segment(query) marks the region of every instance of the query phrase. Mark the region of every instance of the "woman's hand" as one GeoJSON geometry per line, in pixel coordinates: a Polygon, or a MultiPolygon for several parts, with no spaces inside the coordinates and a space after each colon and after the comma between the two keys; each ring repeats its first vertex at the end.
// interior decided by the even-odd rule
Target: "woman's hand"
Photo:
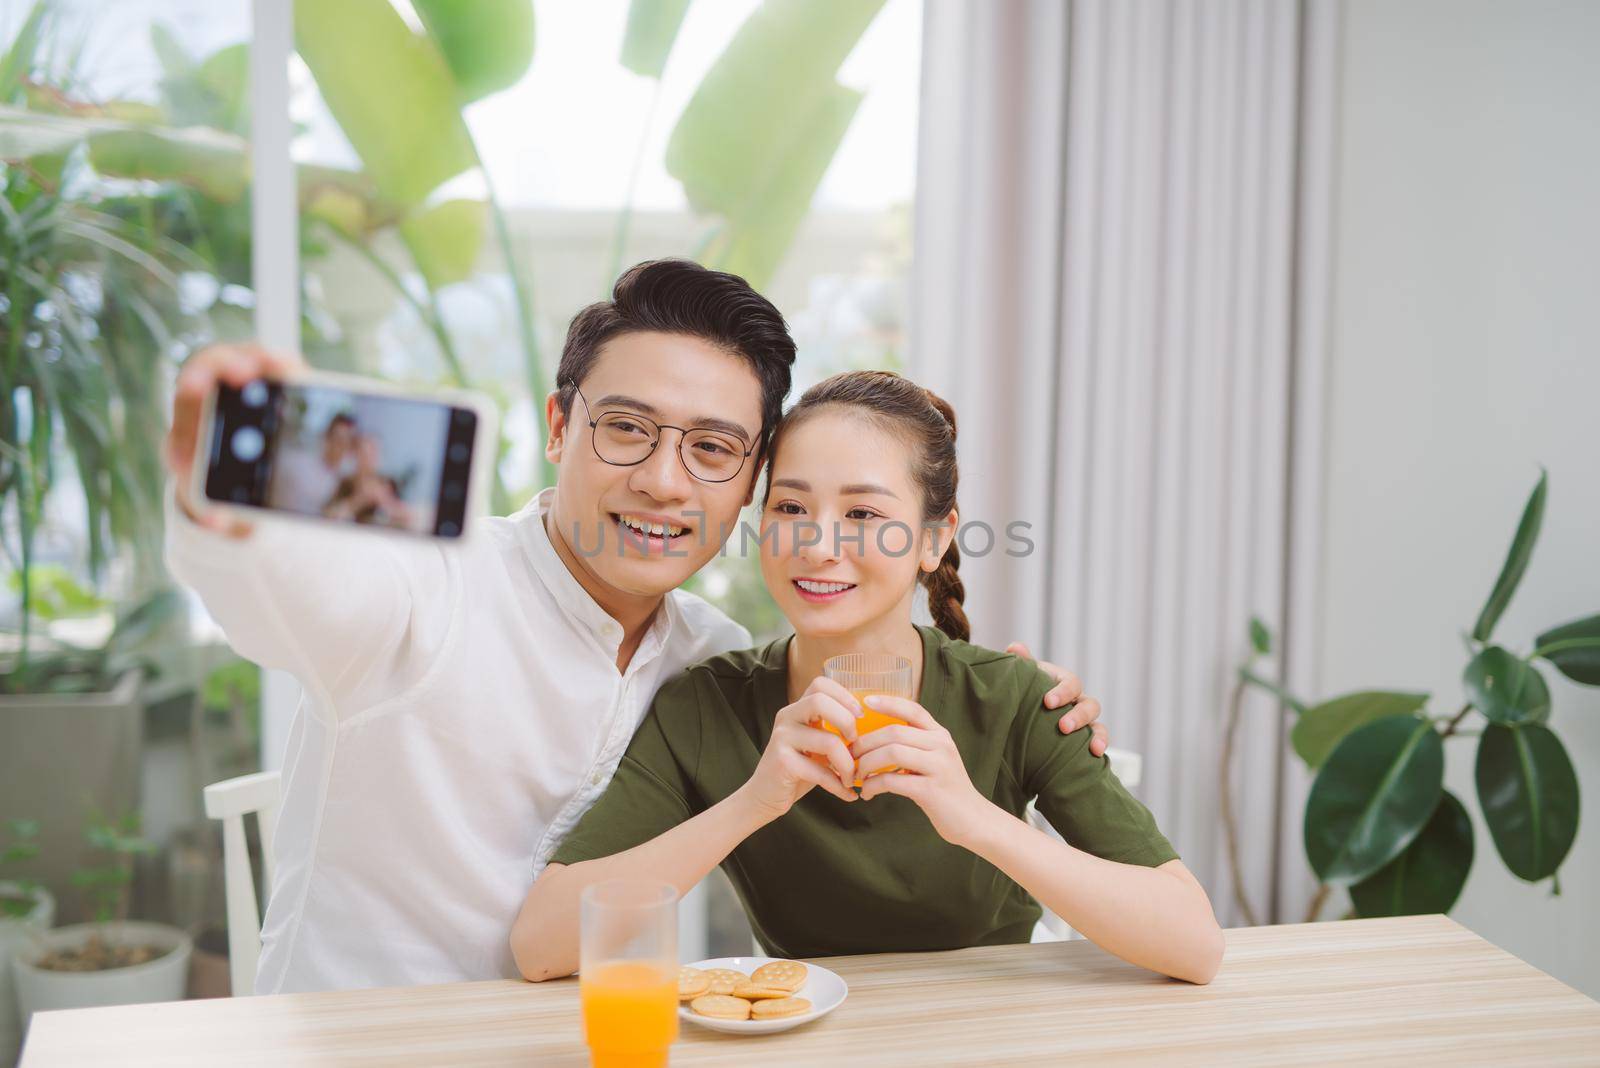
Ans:
{"type": "Polygon", "coordinates": [[[756,768],[742,790],[769,820],[780,817],[814,787],[820,786],[848,803],[857,800],[851,786],[856,770],[846,744],[856,740],[857,704],[847,689],[823,676],[814,680],[799,700],[778,711],[770,740],[756,768]],[[820,728],[820,722],[827,722],[840,732],[838,736],[820,728]]]}
{"type": "Polygon", "coordinates": [[[965,847],[973,840],[980,825],[997,808],[974,787],[951,735],[919,703],[902,698],[876,694],[865,699],[871,708],[906,721],[906,725],[891,725],[870,732],[851,744],[850,751],[859,761],[857,774],[865,781],[860,794],[862,801],[889,792],[912,799],[927,815],[937,832],[948,842],[965,847]]]}

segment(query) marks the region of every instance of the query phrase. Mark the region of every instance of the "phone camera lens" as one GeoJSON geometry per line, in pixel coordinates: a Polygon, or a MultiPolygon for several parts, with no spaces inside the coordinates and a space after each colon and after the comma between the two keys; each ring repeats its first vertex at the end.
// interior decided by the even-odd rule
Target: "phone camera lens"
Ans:
{"type": "Polygon", "coordinates": [[[452,502],[460,500],[463,494],[463,487],[461,483],[457,482],[450,482],[445,484],[443,494],[445,499],[452,502]]]}
{"type": "Polygon", "coordinates": [[[445,521],[438,523],[437,532],[440,536],[447,537],[452,537],[456,536],[460,533],[460,529],[458,525],[452,521],[445,521]]]}
{"type": "Polygon", "coordinates": [[[255,427],[245,426],[236,430],[231,439],[231,449],[235,458],[244,463],[252,463],[260,457],[264,448],[265,440],[261,431],[255,427]]]}
{"type": "Polygon", "coordinates": [[[470,454],[468,446],[463,443],[458,442],[450,446],[448,452],[448,457],[451,462],[457,464],[464,463],[468,458],[470,454]]]}
{"type": "Polygon", "coordinates": [[[262,407],[266,404],[268,397],[268,390],[266,384],[259,380],[253,380],[245,385],[241,391],[241,400],[245,406],[253,409],[262,407]]]}

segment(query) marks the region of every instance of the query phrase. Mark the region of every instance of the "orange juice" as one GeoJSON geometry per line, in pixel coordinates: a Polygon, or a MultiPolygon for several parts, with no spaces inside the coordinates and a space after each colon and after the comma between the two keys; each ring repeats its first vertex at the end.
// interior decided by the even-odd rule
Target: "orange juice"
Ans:
{"type": "MultiPolygon", "coordinates": [[[[861,705],[863,716],[856,721],[858,737],[886,726],[895,725],[903,725],[906,721],[875,710],[866,704],[866,697],[877,695],[878,691],[864,690],[851,690],[852,694],[861,705]]],[[[841,734],[832,724],[824,720],[818,723],[825,730],[836,735],[841,734]]],[[[828,767],[828,761],[813,754],[813,759],[828,767]]],[[[852,785],[860,788],[863,784],[863,779],[857,778],[852,785]]],[[[892,772],[899,769],[892,766],[882,769],[882,772],[892,772]]]]}
{"type": "Polygon", "coordinates": [[[678,1036],[678,1000],[677,967],[663,962],[639,961],[615,961],[582,972],[579,979],[585,1035],[594,1068],[666,1068],[669,1047],[678,1036]]]}

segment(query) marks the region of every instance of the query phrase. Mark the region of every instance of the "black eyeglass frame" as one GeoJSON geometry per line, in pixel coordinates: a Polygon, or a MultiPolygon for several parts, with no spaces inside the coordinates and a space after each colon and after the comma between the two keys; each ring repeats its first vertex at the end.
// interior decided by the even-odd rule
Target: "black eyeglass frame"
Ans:
{"type": "Polygon", "coordinates": [[[735,480],[759,445],[754,443],[741,453],[740,465],[725,479],[709,479],[695,472],[683,452],[683,447],[690,433],[699,430],[733,440],[732,435],[710,427],[681,427],[670,424],[661,424],[646,416],[627,409],[608,409],[596,415],[580,388],[574,383],[573,390],[583,402],[589,418],[587,423],[591,431],[591,448],[598,459],[611,466],[637,466],[650,458],[660,444],[663,431],[669,429],[678,431],[680,435],[677,451],[681,465],[692,478],[710,485],[720,485],[735,480]],[[600,421],[612,414],[622,415],[657,428],[649,451],[637,460],[625,463],[609,459],[601,454],[596,439],[596,430],[600,421]]]}

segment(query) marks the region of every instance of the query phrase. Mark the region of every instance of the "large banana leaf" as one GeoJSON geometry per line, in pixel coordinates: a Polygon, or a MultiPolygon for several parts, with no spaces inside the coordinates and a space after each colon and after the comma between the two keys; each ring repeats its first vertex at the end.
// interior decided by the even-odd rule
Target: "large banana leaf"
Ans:
{"type": "Polygon", "coordinates": [[[1350,896],[1360,916],[1371,917],[1448,913],[1458,898],[1468,876],[1474,856],[1474,840],[1470,817],[1461,802],[1448,791],[1444,791],[1431,818],[1414,840],[1395,859],[1364,880],[1350,887],[1350,896]]]}
{"type": "Polygon", "coordinates": [[[421,203],[438,185],[477,164],[476,154],[459,108],[458,86],[435,41],[412,30],[387,0],[294,0],[296,48],[313,74],[324,100],[362,162],[381,196],[407,208],[421,203]]]}
{"type": "Polygon", "coordinates": [[[1473,631],[1473,638],[1478,641],[1487,641],[1494,627],[1517,587],[1525,571],[1542,525],[1547,491],[1547,473],[1541,471],[1541,476],[1527,502],[1511,547],[1489,597],[1481,611],[1473,631]]]}
{"type": "Polygon", "coordinates": [[[0,161],[25,162],[40,157],[60,157],[82,142],[87,144],[90,161],[101,173],[119,177],[181,180],[204,194],[225,201],[237,200],[248,187],[246,144],[236,136],[202,128],[171,128],[104,118],[77,118],[0,106],[0,161]]]}
{"type": "Polygon", "coordinates": [[[50,9],[45,0],[36,0],[4,55],[0,57],[0,103],[11,103],[32,68],[40,45],[44,38],[45,22],[50,9]]]}
{"type": "Polygon", "coordinates": [[[249,134],[249,46],[244,43],[225,46],[199,62],[191,58],[164,24],[156,23],[151,26],[152,47],[162,64],[165,76],[160,85],[169,123],[180,126],[205,125],[243,136],[249,134]]]}
{"type": "Polygon", "coordinates": [[[660,78],[688,8],[690,0],[631,0],[620,61],[627,69],[650,78],[660,78]]]}
{"type": "MultiPolygon", "coordinates": [[[[40,159],[59,159],[81,143],[87,145],[88,159],[98,173],[110,177],[179,183],[221,203],[238,202],[250,185],[248,142],[240,136],[202,128],[179,128],[102,117],[53,114],[0,106],[0,162],[31,164],[40,159]]],[[[302,201],[308,202],[332,189],[360,202],[359,218],[367,231],[395,222],[399,209],[377,197],[370,180],[362,174],[328,166],[302,165],[296,169],[302,201]]]]}
{"type": "Polygon", "coordinates": [[[450,200],[413,212],[400,226],[401,235],[428,284],[435,288],[464,280],[471,276],[483,244],[487,219],[486,205],[477,200],[450,200]]]}
{"type": "Polygon", "coordinates": [[[1557,736],[1543,725],[1529,724],[1513,727],[1489,724],[1479,742],[1475,772],[1480,804],[1500,856],[1514,875],[1531,882],[1553,875],[1565,858],[1576,836],[1579,813],[1579,785],[1571,762],[1557,736]]]}
{"type": "Polygon", "coordinates": [[[411,0],[414,8],[444,57],[453,75],[460,103],[473,101],[515,84],[530,69],[535,45],[535,20],[531,0],[411,0]]]}
{"type": "Polygon", "coordinates": [[[883,5],[881,0],[767,0],[744,24],[704,78],[676,125],[667,148],[666,169],[681,182],[693,210],[720,218],[722,227],[704,255],[706,262],[741,275],[758,287],[765,285],[785,253],[855,113],[863,94],[835,82],[837,70],[883,5]]]}
{"type": "Polygon", "coordinates": [[[1525,661],[1499,646],[1488,646],[1478,653],[1464,670],[1463,681],[1474,706],[1492,721],[1509,725],[1525,722],[1544,722],[1549,718],[1551,707],[1550,691],[1540,673],[1525,661]]]}
{"type": "Polygon", "coordinates": [[[1396,715],[1371,722],[1351,733],[1335,748],[1313,783],[1305,812],[1304,835],[1308,860],[1322,882],[1343,887],[1365,878],[1392,860],[1414,839],[1437,807],[1442,787],[1443,750],[1439,735],[1427,719],[1413,715],[1396,715]]]}
{"type": "Polygon", "coordinates": [[[1363,691],[1337,697],[1305,710],[1296,721],[1291,733],[1291,741],[1295,750],[1310,768],[1319,768],[1340,741],[1352,731],[1366,724],[1388,716],[1411,714],[1421,709],[1430,697],[1427,693],[1363,691]]]}

